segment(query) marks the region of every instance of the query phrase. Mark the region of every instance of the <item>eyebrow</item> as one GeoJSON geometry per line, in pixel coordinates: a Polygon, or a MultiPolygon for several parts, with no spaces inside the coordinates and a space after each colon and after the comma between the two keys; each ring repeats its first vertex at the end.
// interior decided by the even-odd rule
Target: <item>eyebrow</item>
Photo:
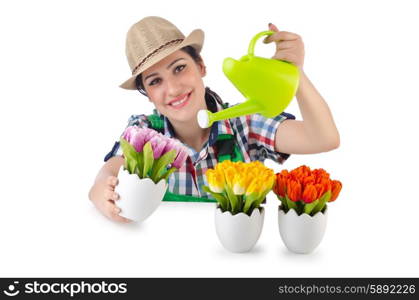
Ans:
{"type": "MultiPolygon", "coordinates": [[[[185,58],[179,58],[175,60],[169,64],[166,68],[168,69],[177,62],[181,60],[185,60],[185,58]]],[[[155,72],[155,73],[150,74],[144,78],[144,81],[149,78],[153,76],[155,76],[159,74],[155,72]]]]}

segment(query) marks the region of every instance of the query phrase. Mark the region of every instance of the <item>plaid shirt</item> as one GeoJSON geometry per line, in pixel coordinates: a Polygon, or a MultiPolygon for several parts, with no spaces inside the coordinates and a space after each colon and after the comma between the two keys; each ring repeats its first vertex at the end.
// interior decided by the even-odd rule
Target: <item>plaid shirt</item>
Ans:
{"type": "MultiPolygon", "coordinates": [[[[292,114],[282,113],[274,118],[267,118],[259,114],[255,114],[216,122],[212,125],[209,139],[204,145],[202,149],[198,152],[188,145],[183,143],[189,150],[190,154],[185,164],[177,171],[171,174],[168,179],[169,191],[176,194],[187,195],[205,198],[211,198],[213,197],[202,190],[202,185],[208,185],[205,174],[208,168],[212,168],[218,163],[216,154],[215,143],[219,134],[229,134],[235,136],[235,142],[241,151],[246,163],[257,160],[262,162],[267,158],[273,160],[282,164],[289,156],[289,154],[276,152],[274,148],[274,142],[276,130],[280,123],[287,119],[295,119],[292,114]]],[[[127,127],[130,126],[149,127],[149,123],[146,115],[133,115],[129,118],[127,127]]],[[[175,137],[172,126],[166,117],[161,115],[164,119],[164,135],[171,138],[175,137]]],[[[106,160],[115,155],[122,155],[122,150],[116,142],[112,150],[105,159],[106,160]]],[[[217,110],[221,110],[224,108],[216,101],[217,110]]]]}

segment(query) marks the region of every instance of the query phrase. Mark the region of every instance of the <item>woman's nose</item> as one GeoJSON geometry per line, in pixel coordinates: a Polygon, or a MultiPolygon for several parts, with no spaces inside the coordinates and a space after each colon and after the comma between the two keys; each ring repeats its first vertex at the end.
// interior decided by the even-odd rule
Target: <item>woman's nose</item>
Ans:
{"type": "Polygon", "coordinates": [[[177,96],[182,92],[181,87],[181,85],[176,79],[172,78],[166,81],[167,85],[168,96],[173,98],[177,96]]]}

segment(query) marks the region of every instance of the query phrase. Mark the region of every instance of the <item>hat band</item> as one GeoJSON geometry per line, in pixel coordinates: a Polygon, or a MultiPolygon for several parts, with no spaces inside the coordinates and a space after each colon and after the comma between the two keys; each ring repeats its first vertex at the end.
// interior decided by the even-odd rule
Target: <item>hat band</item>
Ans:
{"type": "Polygon", "coordinates": [[[178,43],[183,41],[185,39],[174,39],[176,40],[172,40],[162,45],[147,55],[132,71],[132,75],[134,75],[137,70],[151,57],[164,48],[172,44],[178,43]]]}

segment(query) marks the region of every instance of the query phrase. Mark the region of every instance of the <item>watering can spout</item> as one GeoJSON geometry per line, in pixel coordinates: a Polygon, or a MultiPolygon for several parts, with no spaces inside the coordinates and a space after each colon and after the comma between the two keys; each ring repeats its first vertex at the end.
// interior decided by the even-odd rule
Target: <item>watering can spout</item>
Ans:
{"type": "Polygon", "coordinates": [[[200,127],[207,128],[217,121],[252,114],[259,113],[266,117],[271,118],[281,113],[288,106],[295,94],[298,87],[299,79],[299,73],[297,67],[287,62],[254,56],[254,47],[256,42],[261,36],[274,34],[272,31],[266,31],[257,34],[250,42],[248,53],[239,60],[231,58],[226,58],[223,63],[223,72],[227,77],[246,99],[246,101],[238,105],[213,113],[207,110],[200,110],[197,115],[198,123],[200,127]]]}
{"type": "Polygon", "coordinates": [[[217,112],[218,113],[213,113],[207,110],[200,110],[197,115],[198,123],[201,128],[207,128],[211,126],[214,122],[231,118],[234,118],[259,112],[260,108],[258,104],[253,101],[245,101],[245,102],[217,112]]]}

